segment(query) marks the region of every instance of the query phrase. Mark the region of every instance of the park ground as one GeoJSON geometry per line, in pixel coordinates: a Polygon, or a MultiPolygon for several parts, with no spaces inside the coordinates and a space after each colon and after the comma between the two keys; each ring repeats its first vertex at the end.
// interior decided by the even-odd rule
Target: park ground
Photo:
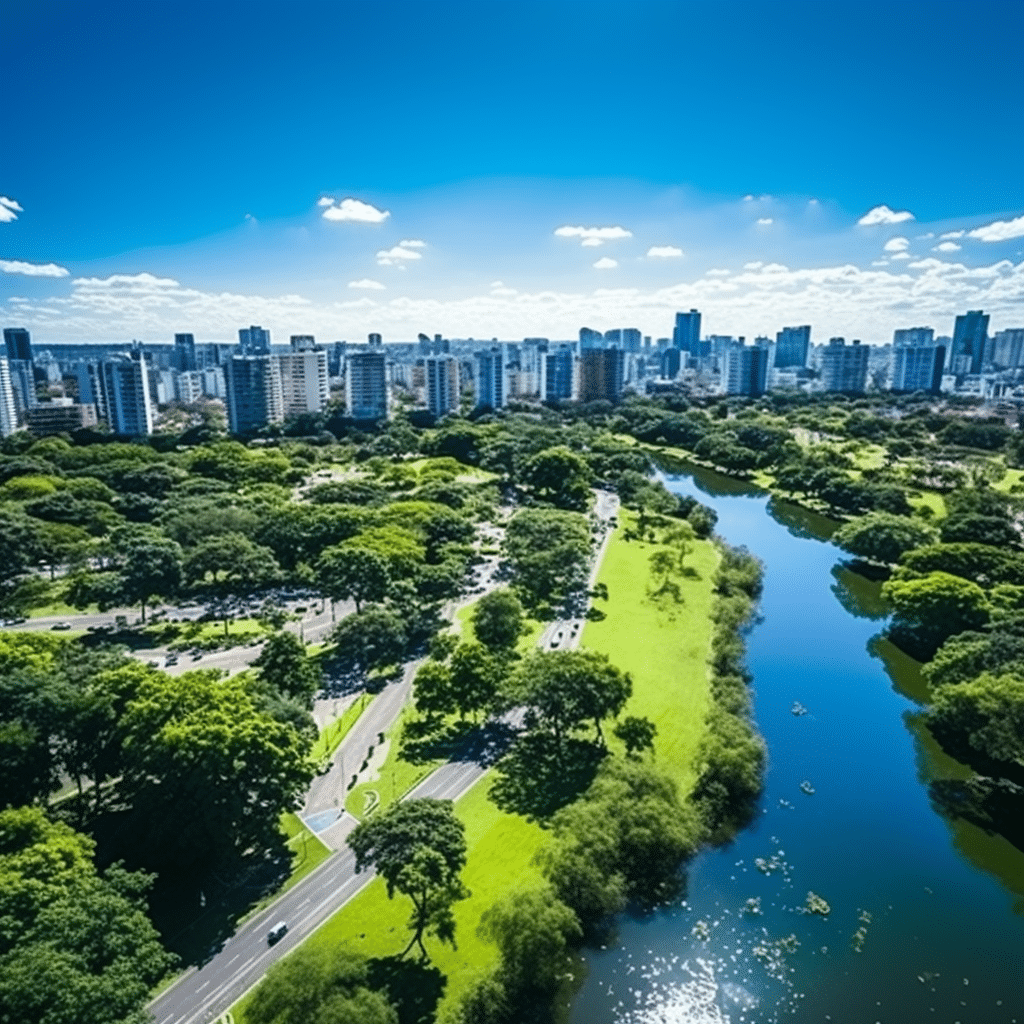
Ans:
{"type": "MultiPolygon", "coordinates": [[[[598,603],[606,618],[586,624],[581,646],[603,653],[633,677],[633,694],[623,714],[646,716],[658,726],[654,755],[658,768],[675,779],[684,793],[693,785],[692,761],[704,729],[704,717],[709,699],[708,662],[711,634],[712,580],[720,555],[709,541],[697,541],[687,561],[689,571],[681,585],[681,601],[654,600],[648,593],[648,562],[658,543],[637,538],[635,515],[623,509],[597,577],[608,587],[609,599],[598,603]]],[[[427,938],[430,962],[446,979],[438,1013],[457,1002],[481,974],[497,961],[497,948],[476,934],[481,913],[516,889],[534,889],[542,879],[533,857],[546,840],[545,829],[516,815],[503,813],[487,798],[492,778],[487,775],[456,803],[456,813],[466,826],[468,856],[462,879],[472,895],[455,907],[457,946],[453,948],[427,938]]],[[[409,903],[401,897],[389,901],[383,881],[377,878],[323,925],[308,942],[329,947],[344,944],[371,958],[391,957],[401,952],[408,942],[409,903]]],[[[398,774],[401,761],[391,754],[382,769],[383,780],[390,789],[390,764],[398,774]]],[[[234,1024],[245,1024],[245,997],[232,1009],[234,1024]]],[[[526,642],[536,644],[536,627],[526,642]]],[[[610,739],[613,750],[619,741],[610,739]]]]}

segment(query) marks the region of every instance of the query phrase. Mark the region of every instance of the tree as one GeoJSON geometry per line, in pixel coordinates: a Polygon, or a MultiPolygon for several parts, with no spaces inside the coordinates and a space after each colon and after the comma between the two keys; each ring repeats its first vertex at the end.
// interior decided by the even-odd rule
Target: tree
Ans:
{"type": "Polygon", "coordinates": [[[921,521],[885,512],[872,512],[842,525],[831,538],[835,544],[856,557],[889,565],[895,564],[908,551],[933,543],[936,538],[935,530],[921,521]]]}
{"type": "Polygon", "coordinates": [[[542,450],[525,461],[520,474],[522,482],[536,492],[538,496],[559,508],[574,511],[585,511],[590,495],[589,487],[592,476],[591,469],[582,457],[563,445],[542,450]]]}
{"type": "Polygon", "coordinates": [[[481,643],[467,642],[459,645],[452,654],[450,664],[450,691],[454,706],[462,718],[469,714],[478,713],[490,707],[497,697],[500,672],[496,659],[481,643]]]}
{"type": "Polygon", "coordinates": [[[510,700],[526,708],[526,723],[531,728],[538,728],[551,733],[559,750],[568,735],[586,722],[593,722],[597,739],[603,747],[602,720],[619,714],[632,692],[632,682],[629,676],[610,663],[606,655],[588,651],[558,651],[549,653],[536,652],[525,659],[510,684],[510,700]]]}
{"type": "Polygon", "coordinates": [[[984,544],[996,547],[1020,548],[1021,542],[1020,534],[1011,522],[1000,516],[971,513],[964,514],[952,514],[943,521],[940,528],[941,539],[944,543],[969,542],[984,544]]]}
{"type": "Polygon", "coordinates": [[[380,815],[362,822],[348,837],[348,844],[355,853],[357,873],[372,865],[385,878],[389,899],[398,891],[412,900],[413,911],[409,924],[414,933],[402,956],[418,944],[423,960],[428,956],[423,940],[424,933],[433,932],[441,942],[454,943],[453,903],[469,895],[458,877],[466,861],[465,827],[455,815],[452,802],[432,799],[416,799],[399,802],[380,815]]]}
{"type": "Polygon", "coordinates": [[[144,896],[153,878],[114,868],[99,876],[93,864],[94,843],[65,825],[48,821],[39,809],[24,808],[0,812],[0,919],[5,923],[0,936],[0,1009],[4,1020],[26,1024],[120,1024],[142,1020],[150,989],[164,974],[174,961],[161,947],[157,934],[144,913],[144,896]]]}
{"type": "Polygon", "coordinates": [[[524,611],[521,603],[514,593],[506,588],[500,588],[484,595],[477,603],[472,622],[473,632],[479,642],[495,652],[506,652],[514,649],[523,631],[524,621],[524,611]]]}
{"type": "Polygon", "coordinates": [[[311,707],[313,698],[322,686],[323,680],[319,664],[308,657],[305,645],[293,634],[280,629],[268,637],[260,654],[252,664],[261,670],[262,679],[279,693],[300,700],[306,707],[311,707]]]}
{"type": "Polygon", "coordinates": [[[994,547],[984,544],[966,542],[932,544],[909,551],[902,555],[894,575],[900,579],[916,578],[935,571],[942,571],[973,581],[986,588],[1002,583],[1024,586],[1024,555],[1017,551],[994,547]]]}
{"type": "Polygon", "coordinates": [[[179,545],[151,529],[134,529],[126,528],[115,533],[110,540],[117,554],[117,598],[127,604],[140,604],[142,620],[145,621],[146,606],[154,599],[172,597],[179,589],[182,577],[183,555],[179,545]]]}
{"type": "Polygon", "coordinates": [[[942,572],[933,572],[920,579],[887,581],[882,588],[882,596],[893,605],[894,617],[889,629],[889,636],[895,644],[921,660],[928,660],[948,637],[967,630],[976,630],[985,625],[990,616],[990,607],[983,590],[976,583],[942,572]]]}
{"type": "Polygon", "coordinates": [[[515,585],[533,607],[562,602],[570,592],[584,585],[590,554],[590,535],[586,519],[578,513],[524,508],[509,523],[503,545],[503,551],[513,570],[515,585]]]}
{"type": "Polygon", "coordinates": [[[366,959],[344,948],[327,948],[304,945],[284,960],[271,967],[246,1006],[246,1020],[251,1024],[371,1024],[399,1024],[397,1012],[384,995],[370,988],[368,965],[366,959]]]}
{"type": "Polygon", "coordinates": [[[149,862],[184,864],[215,861],[273,848],[279,840],[275,825],[281,813],[292,809],[314,774],[307,742],[294,728],[263,712],[244,677],[222,678],[217,670],[193,670],[176,677],[157,672],[143,681],[124,714],[124,767],[117,789],[119,798],[132,809],[127,823],[136,840],[139,856],[149,862]]]}
{"type": "Polygon", "coordinates": [[[377,603],[384,601],[392,581],[386,558],[377,552],[348,541],[324,550],[317,565],[317,579],[319,587],[332,601],[353,599],[358,613],[363,602],[377,603]]]}
{"type": "Polygon", "coordinates": [[[521,998],[533,992],[553,993],[571,968],[569,944],[583,937],[580,925],[573,911],[558,899],[550,888],[515,892],[502,902],[485,911],[481,918],[479,934],[497,945],[501,955],[500,977],[507,991],[521,998]]]}
{"type": "Polygon", "coordinates": [[[654,739],[657,733],[657,726],[646,718],[634,716],[628,716],[616,725],[614,729],[614,734],[626,747],[627,757],[637,758],[641,750],[648,749],[653,750],[654,739]]]}
{"type": "Polygon", "coordinates": [[[347,617],[336,626],[331,637],[334,646],[333,657],[343,670],[354,675],[365,675],[376,669],[380,669],[398,662],[404,654],[407,635],[405,624],[395,613],[380,607],[372,607],[347,617]]]}

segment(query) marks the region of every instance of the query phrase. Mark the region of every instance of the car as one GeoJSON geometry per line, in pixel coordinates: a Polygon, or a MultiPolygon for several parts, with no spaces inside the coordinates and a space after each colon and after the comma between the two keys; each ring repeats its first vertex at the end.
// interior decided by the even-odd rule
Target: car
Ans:
{"type": "Polygon", "coordinates": [[[170,666],[178,664],[178,655],[173,653],[167,655],[165,659],[165,666],[170,666]]]}
{"type": "Polygon", "coordinates": [[[274,945],[288,932],[288,924],[284,921],[279,921],[271,927],[267,935],[267,941],[269,945],[274,945]]]}
{"type": "Polygon", "coordinates": [[[69,622],[59,622],[51,625],[51,630],[64,631],[70,630],[73,628],[69,622]]]}

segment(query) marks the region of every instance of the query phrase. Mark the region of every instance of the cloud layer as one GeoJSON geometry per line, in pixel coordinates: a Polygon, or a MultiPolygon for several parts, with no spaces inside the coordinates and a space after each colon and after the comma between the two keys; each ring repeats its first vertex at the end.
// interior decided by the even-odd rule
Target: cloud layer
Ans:
{"type": "Polygon", "coordinates": [[[327,197],[323,197],[317,204],[325,207],[322,217],[330,221],[369,223],[379,223],[387,219],[390,215],[390,211],[378,209],[372,205],[353,198],[346,198],[336,204],[327,197]]]}
{"type": "Polygon", "coordinates": [[[0,260],[0,271],[9,274],[19,274],[34,277],[44,277],[61,278],[69,276],[69,272],[66,268],[52,263],[44,264],[35,264],[22,261],[0,260]]]}
{"type": "Polygon", "coordinates": [[[968,232],[968,237],[987,242],[996,242],[1009,240],[1024,236],[1024,215],[1008,221],[996,221],[968,232]]]}
{"type": "Polygon", "coordinates": [[[858,220],[859,225],[868,226],[882,224],[894,224],[914,219],[913,214],[908,211],[894,211],[885,205],[879,205],[869,211],[858,220]]]}

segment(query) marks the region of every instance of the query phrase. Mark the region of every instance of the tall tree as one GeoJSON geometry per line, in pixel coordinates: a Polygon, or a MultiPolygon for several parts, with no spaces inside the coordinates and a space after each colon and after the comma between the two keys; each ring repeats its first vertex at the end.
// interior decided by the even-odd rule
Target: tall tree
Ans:
{"type": "Polygon", "coordinates": [[[260,654],[252,664],[261,670],[262,678],[279,693],[302,701],[307,707],[311,707],[313,698],[322,685],[323,679],[319,664],[309,658],[304,644],[293,634],[280,629],[268,637],[260,654]]]}
{"type": "Polygon", "coordinates": [[[473,632],[479,642],[495,652],[507,652],[515,647],[522,633],[524,614],[522,604],[513,592],[504,587],[484,595],[476,605],[472,621],[473,632]]]}
{"type": "Polygon", "coordinates": [[[385,668],[398,662],[404,654],[407,635],[405,624],[395,613],[381,607],[372,607],[345,618],[335,628],[331,636],[334,647],[333,658],[343,671],[356,676],[364,676],[373,670],[385,668]]]}
{"type": "Polygon", "coordinates": [[[424,960],[428,955],[422,939],[429,930],[441,941],[454,944],[453,904],[469,895],[459,877],[466,860],[465,827],[456,816],[451,801],[417,799],[399,802],[380,815],[362,822],[349,836],[348,844],[355,853],[357,872],[372,866],[384,877],[390,899],[398,891],[412,900],[413,911],[409,924],[414,933],[402,956],[417,945],[424,960]]]}
{"type": "Polygon", "coordinates": [[[357,612],[361,611],[363,602],[382,603],[387,596],[392,581],[386,558],[379,552],[348,542],[327,548],[320,557],[316,570],[318,586],[331,601],[352,599],[355,603],[357,612]]]}

